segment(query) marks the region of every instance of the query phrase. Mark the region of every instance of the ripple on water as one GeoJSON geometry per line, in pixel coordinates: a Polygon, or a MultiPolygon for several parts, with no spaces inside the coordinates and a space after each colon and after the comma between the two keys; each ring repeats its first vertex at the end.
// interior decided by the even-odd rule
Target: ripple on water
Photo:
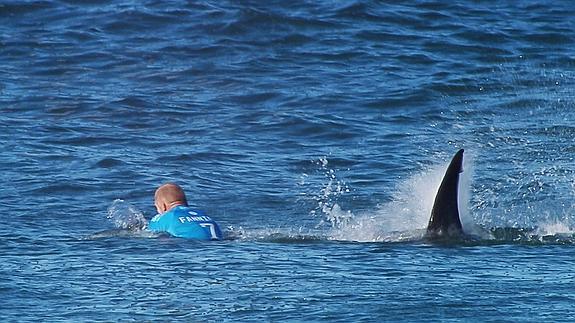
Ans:
{"type": "Polygon", "coordinates": [[[414,3],[342,2],[253,2],[249,3],[129,1],[15,1],[1,3],[0,49],[0,138],[2,143],[0,204],[6,221],[0,221],[1,295],[0,317],[10,320],[198,321],[225,318],[240,321],[340,320],[351,321],[451,321],[566,321],[572,316],[573,202],[573,83],[573,7],[568,1],[548,3],[494,3],[427,1],[414,3]],[[470,221],[484,227],[493,236],[460,241],[429,242],[421,240],[436,187],[428,169],[445,167],[443,158],[462,146],[476,157],[466,185],[470,198],[465,208],[470,221]],[[143,231],[147,219],[154,215],[153,190],[166,180],[183,183],[191,203],[201,206],[227,229],[227,240],[211,243],[176,239],[143,231]],[[127,203],[105,212],[118,197],[127,203]]]}

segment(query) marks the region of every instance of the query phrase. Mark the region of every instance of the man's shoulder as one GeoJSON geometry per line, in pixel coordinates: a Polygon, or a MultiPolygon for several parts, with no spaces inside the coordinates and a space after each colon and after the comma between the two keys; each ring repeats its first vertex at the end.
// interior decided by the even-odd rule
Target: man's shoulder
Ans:
{"type": "Polygon", "coordinates": [[[179,206],[171,210],[176,215],[196,216],[205,216],[206,214],[204,211],[196,209],[189,207],[179,206]]]}
{"type": "Polygon", "coordinates": [[[151,224],[158,223],[164,223],[162,224],[172,223],[172,225],[185,225],[201,223],[206,223],[210,222],[215,223],[213,219],[206,215],[204,211],[182,206],[179,206],[168,211],[163,214],[159,214],[153,217],[150,221],[151,224]]]}
{"type": "Polygon", "coordinates": [[[157,214],[149,221],[152,222],[160,222],[160,221],[164,222],[168,219],[173,218],[173,216],[174,214],[170,212],[166,212],[162,214],[157,214]]]}

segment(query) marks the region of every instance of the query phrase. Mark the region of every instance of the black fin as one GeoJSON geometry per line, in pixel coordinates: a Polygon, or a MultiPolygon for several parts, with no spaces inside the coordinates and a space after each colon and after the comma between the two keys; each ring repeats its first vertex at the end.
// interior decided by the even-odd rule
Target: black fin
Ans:
{"type": "Polygon", "coordinates": [[[448,167],[438,191],[435,200],[431,213],[431,215],[427,229],[427,237],[448,237],[461,236],[463,233],[462,225],[460,220],[458,206],[458,197],[459,175],[462,171],[463,154],[465,150],[461,149],[454,156],[448,167]]]}

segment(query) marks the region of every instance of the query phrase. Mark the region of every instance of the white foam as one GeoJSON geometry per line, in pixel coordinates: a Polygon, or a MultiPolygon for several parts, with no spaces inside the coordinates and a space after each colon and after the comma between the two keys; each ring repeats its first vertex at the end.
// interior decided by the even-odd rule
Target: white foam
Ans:
{"type": "Polygon", "coordinates": [[[115,199],[112,203],[108,210],[107,217],[117,229],[124,229],[133,231],[137,231],[144,230],[147,225],[147,221],[144,216],[142,212],[135,207],[129,203],[121,199],[115,199]]]}
{"type": "MultiPolygon", "coordinates": [[[[353,214],[349,211],[343,211],[336,203],[332,208],[324,209],[327,219],[333,225],[329,235],[330,239],[348,241],[368,242],[387,241],[400,241],[420,239],[425,232],[429,219],[437,191],[448,165],[448,161],[435,165],[399,183],[395,188],[386,188],[393,191],[393,201],[381,205],[377,210],[363,214],[353,214]],[[332,219],[345,219],[345,221],[336,221],[332,219]]],[[[471,165],[472,158],[465,158],[464,169],[460,179],[459,209],[463,227],[466,232],[472,233],[476,231],[476,227],[469,214],[470,181],[472,176],[471,165]]]]}
{"type": "Polygon", "coordinates": [[[566,223],[558,221],[552,221],[554,222],[543,223],[537,226],[535,233],[538,236],[548,236],[562,234],[570,234],[574,233],[573,229],[566,223]]]}

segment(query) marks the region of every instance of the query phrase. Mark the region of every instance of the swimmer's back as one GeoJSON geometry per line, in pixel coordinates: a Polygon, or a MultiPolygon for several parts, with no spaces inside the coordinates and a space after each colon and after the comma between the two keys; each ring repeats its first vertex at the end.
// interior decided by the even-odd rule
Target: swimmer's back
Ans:
{"type": "Polygon", "coordinates": [[[157,215],[150,220],[148,227],[150,231],[157,232],[166,232],[173,236],[177,237],[202,240],[221,240],[223,236],[218,224],[203,212],[199,210],[195,210],[185,206],[178,206],[161,215],[157,215]]]}

